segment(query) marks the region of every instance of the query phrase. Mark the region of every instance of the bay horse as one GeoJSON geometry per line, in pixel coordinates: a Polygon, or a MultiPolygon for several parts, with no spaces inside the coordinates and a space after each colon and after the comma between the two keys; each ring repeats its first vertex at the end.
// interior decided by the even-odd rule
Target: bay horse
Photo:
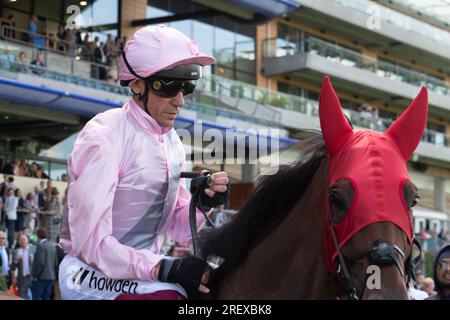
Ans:
{"type": "Polygon", "coordinates": [[[301,160],[294,164],[281,167],[275,175],[261,176],[250,196],[231,222],[216,230],[202,233],[200,248],[203,257],[218,256],[225,260],[208,283],[216,299],[408,299],[408,288],[414,267],[414,238],[412,222],[412,208],[417,202],[419,195],[407,172],[407,161],[419,143],[426,124],[428,104],[427,90],[423,87],[408,108],[384,133],[363,129],[354,130],[345,117],[337,96],[328,77],[324,77],[320,94],[319,113],[322,133],[303,133],[303,141],[299,146],[303,153],[301,160]],[[369,287],[366,280],[378,269],[379,286],[369,287]]]}

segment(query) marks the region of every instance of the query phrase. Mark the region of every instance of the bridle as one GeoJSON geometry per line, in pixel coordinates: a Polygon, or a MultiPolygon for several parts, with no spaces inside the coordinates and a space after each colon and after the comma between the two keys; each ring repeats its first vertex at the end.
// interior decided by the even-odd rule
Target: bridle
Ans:
{"type": "MultiPolygon", "coordinates": [[[[410,254],[407,257],[403,250],[396,245],[389,242],[390,241],[380,239],[376,240],[370,248],[348,259],[344,257],[332,223],[331,208],[328,201],[328,194],[326,194],[327,199],[326,204],[327,216],[327,220],[329,228],[337,254],[338,259],[335,264],[337,273],[344,288],[346,293],[343,297],[337,297],[338,299],[349,300],[359,300],[363,297],[368,275],[366,275],[362,288],[362,292],[359,293],[353,283],[350,271],[350,268],[363,258],[367,256],[370,265],[375,265],[380,267],[395,265],[401,274],[407,288],[408,288],[411,279],[416,279],[414,270],[415,266],[419,261],[421,256],[422,250],[420,242],[414,236],[412,237],[410,254]],[[414,245],[418,247],[419,253],[417,257],[413,258],[414,245]],[[404,268],[402,268],[399,256],[403,258],[404,268]]],[[[328,161],[325,159],[325,177],[328,177],[328,161]]]]}

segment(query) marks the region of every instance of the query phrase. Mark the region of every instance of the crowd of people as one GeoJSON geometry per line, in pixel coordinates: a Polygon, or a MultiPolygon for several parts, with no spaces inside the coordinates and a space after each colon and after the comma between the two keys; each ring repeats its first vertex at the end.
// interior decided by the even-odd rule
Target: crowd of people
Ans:
{"type": "Polygon", "coordinates": [[[3,174],[19,176],[30,177],[42,179],[48,179],[49,177],[45,172],[40,164],[33,162],[30,164],[25,160],[14,160],[10,163],[7,163],[3,166],[2,171],[3,174]]]}
{"type": "Polygon", "coordinates": [[[57,245],[61,224],[62,216],[59,192],[52,184],[52,180],[41,181],[35,186],[34,191],[27,194],[25,198],[22,197],[22,191],[14,185],[14,176],[4,175],[4,182],[0,184],[0,208],[1,212],[0,227],[0,243],[1,267],[0,276],[4,280],[0,284],[4,286],[0,291],[8,290],[10,294],[19,296],[24,299],[48,299],[52,293],[53,283],[56,279],[58,266],[64,254],[61,248],[57,245]],[[56,257],[59,250],[59,258],[56,257]]]}
{"type": "Polygon", "coordinates": [[[449,242],[450,242],[450,230],[445,232],[443,228],[439,232],[433,229],[433,230],[422,229],[417,236],[422,245],[423,250],[430,252],[436,253],[440,247],[449,242]]]}
{"type": "Polygon", "coordinates": [[[9,15],[6,21],[11,21],[10,25],[12,29],[6,29],[2,37],[12,38],[30,43],[36,50],[34,56],[30,61],[24,52],[20,52],[16,58],[19,68],[18,72],[31,73],[42,75],[46,71],[40,68],[46,67],[43,50],[52,49],[76,58],[92,62],[91,73],[91,77],[97,79],[107,81],[113,84],[117,84],[117,59],[120,55],[127,40],[127,36],[113,38],[113,34],[108,34],[106,39],[103,43],[98,36],[94,36],[85,30],[68,28],[60,24],[56,33],[38,29],[38,19],[36,15],[32,15],[28,24],[27,32],[16,32],[14,18],[14,16],[9,15]]]}
{"type": "Polygon", "coordinates": [[[112,34],[108,34],[105,42],[102,42],[98,36],[93,37],[89,32],[85,32],[79,29],[70,29],[60,25],[54,39],[49,39],[51,46],[56,48],[57,50],[65,52],[74,57],[79,57],[84,60],[94,62],[97,64],[95,67],[91,68],[91,77],[101,80],[106,80],[114,84],[117,82],[117,59],[121,53],[127,40],[127,36],[113,38],[112,34]]]}
{"type": "MultiPolygon", "coordinates": [[[[23,177],[29,177],[41,179],[50,179],[50,178],[45,171],[41,165],[36,162],[29,162],[25,160],[14,160],[9,162],[2,166],[0,164],[1,169],[1,173],[8,175],[20,176],[23,177]]],[[[59,177],[56,179],[59,181],[67,182],[67,174],[63,174],[59,177]]]]}

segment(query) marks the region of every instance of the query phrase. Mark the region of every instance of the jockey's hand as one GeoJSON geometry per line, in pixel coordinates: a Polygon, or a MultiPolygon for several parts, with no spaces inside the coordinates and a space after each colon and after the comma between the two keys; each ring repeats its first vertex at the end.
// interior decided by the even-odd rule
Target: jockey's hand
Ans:
{"type": "Polygon", "coordinates": [[[158,273],[158,280],[165,282],[179,283],[185,290],[189,294],[195,290],[205,293],[209,293],[209,289],[204,285],[209,281],[208,263],[198,257],[191,256],[191,257],[172,259],[165,259],[161,260],[157,273],[158,273]]]}
{"type": "MultiPolygon", "coordinates": [[[[228,189],[229,180],[226,172],[222,171],[211,174],[211,178],[210,182],[209,187],[204,190],[204,193],[211,198],[213,198],[216,193],[223,193],[227,191],[228,189]]],[[[202,174],[207,171],[203,170],[202,174]]]]}
{"type": "MultiPolygon", "coordinates": [[[[217,172],[210,175],[209,183],[207,189],[206,187],[200,195],[197,203],[197,207],[204,211],[207,211],[213,207],[225,204],[228,198],[229,188],[230,190],[229,180],[226,172],[217,172]]],[[[206,170],[202,171],[202,175],[208,172],[206,170]]],[[[191,185],[191,192],[192,190],[192,183],[191,185]]]]}

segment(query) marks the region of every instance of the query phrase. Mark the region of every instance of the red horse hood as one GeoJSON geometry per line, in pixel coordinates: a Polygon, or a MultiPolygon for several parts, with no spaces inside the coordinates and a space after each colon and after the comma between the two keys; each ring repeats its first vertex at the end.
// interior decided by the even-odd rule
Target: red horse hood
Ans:
{"type": "MultiPolygon", "coordinates": [[[[394,124],[384,133],[376,132],[369,130],[353,130],[344,115],[338,99],[332,87],[328,77],[325,76],[322,87],[319,108],[321,126],[329,157],[327,187],[344,178],[352,183],[354,190],[354,196],[352,206],[343,221],[338,224],[333,224],[340,247],[344,246],[347,241],[356,233],[371,223],[380,222],[392,222],[402,230],[411,243],[413,234],[412,228],[411,213],[404,200],[403,193],[403,185],[410,179],[407,169],[407,161],[419,143],[426,124],[427,110],[427,90],[423,87],[418,95],[408,108],[394,124]]],[[[336,272],[333,262],[337,255],[328,224],[328,214],[325,208],[327,264],[331,271],[336,272]]]]}

